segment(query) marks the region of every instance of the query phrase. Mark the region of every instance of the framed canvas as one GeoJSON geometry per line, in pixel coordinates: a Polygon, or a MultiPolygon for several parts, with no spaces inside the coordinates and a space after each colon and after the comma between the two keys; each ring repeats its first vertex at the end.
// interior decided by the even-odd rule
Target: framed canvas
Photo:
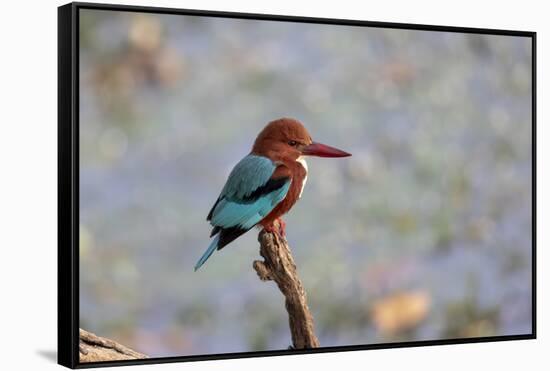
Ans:
{"type": "Polygon", "coordinates": [[[536,146],[536,32],[439,26],[100,4],[72,3],[58,8],[59,207],[58,212],[58,362],[71,368],[188,361],[525,339],[536,338],[536,146]]]}

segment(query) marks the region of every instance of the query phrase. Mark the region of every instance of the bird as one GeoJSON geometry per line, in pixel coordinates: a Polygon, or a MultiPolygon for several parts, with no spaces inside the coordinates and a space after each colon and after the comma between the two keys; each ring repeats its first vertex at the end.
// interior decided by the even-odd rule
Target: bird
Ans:
{"type": "Polygon", "coordinates": [[[308,167],[305,156],[330,157],[347,157],[351,154],[336,148],[312,141],[310,134],[301,122],[292,118],[281,118],[268,123],[258,135],[249,154],[240,160],[231,171],[224,186],[206,218],[213,228],[210,235],[213,239],[194,267],[195,272],[206,262],[215,251],[221,249],[257,225],[268,232],[277,233],[282,237],[286,237],[285,224],[281,217],[291,209],[301,196],[308,177],[308,167]]]}

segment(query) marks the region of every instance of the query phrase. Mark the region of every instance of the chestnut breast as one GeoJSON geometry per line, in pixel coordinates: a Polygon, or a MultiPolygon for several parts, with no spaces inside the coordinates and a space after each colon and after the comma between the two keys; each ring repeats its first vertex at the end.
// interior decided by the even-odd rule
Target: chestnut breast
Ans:
{"type": "Polygon", "coordinates": [[[290,162],[285,162],[282,166],[288,168],[292,181],[288,192],[285,198],[260,222],[264,226],[272,225],[273,221],[285,214],[289,211],[300,197],[303,191],[307,178],[307,164],[303,158],[299,158],[298,160],[290,162]]]}

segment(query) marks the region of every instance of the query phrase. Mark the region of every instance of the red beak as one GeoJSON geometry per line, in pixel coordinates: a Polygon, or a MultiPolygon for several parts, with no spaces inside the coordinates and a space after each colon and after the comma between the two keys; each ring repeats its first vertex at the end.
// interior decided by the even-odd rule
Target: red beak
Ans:
{"type": "Polygon", "coordinates": [[[332,158],[337,157],[346,157],[351,156],[351,154],[330,146],[314,142],[307,146],[302,150],[302,154],[305,155],[315,156],[322,157],[328,157],[332,158]]]}

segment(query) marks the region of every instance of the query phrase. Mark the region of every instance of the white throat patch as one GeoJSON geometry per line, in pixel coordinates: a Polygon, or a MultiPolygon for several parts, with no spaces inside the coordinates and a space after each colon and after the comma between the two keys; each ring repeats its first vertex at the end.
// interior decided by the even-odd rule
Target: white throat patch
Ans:
{"type": "Polygon", "coordinates": [[[301,164],[301,165],[305,170],[306,174],[303,180],[301,189],[298,198],[301,198],[307,179],[308,171],[308,166],[306,161],[304,157],[303,156],[299,156],[296,161],[301,164]]]}

